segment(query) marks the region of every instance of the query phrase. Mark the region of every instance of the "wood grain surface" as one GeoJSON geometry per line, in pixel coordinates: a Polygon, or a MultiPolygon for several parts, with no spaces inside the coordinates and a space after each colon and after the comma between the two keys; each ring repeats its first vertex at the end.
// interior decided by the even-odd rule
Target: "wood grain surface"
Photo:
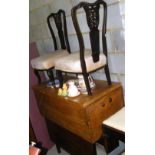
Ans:
{"type": "Polygon", "coordinates": [[[108,85],[106,81],[95,81],[96,86],[93,90],[93,95],[91,96],[80,94],[79,96],[72,98],[59,96],[57,95],[58,89],[54,88],[50,88],[46,86],[46,84],[37,85],[33,87],[34,92],[39,106],[40,111],[44,117],[62,127],[66,129],[72,133],[91,143],[93,143],[97,141],[101,136],[103,132],[102,131],[102,121],[104,120],[119,110],[124,106],[124,103],[122,87],[120,83],[112,83],[112,85],[108,85]]]}

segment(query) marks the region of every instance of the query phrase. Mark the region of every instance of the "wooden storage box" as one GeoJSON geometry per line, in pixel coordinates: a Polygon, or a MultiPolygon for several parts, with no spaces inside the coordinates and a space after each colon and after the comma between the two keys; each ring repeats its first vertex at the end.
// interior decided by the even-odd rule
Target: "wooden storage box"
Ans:
{"type": "Polygon", "coordinates": [[[124,106],[124,103],[122,87],[120,83],[112,83],[112,85],[108,86],[106,81],[95,81],[96,85],[96,86],[93,91],[93,95],[91,96],[85,95],[81,95],[72,98],[59,96],[57,95],[58,91],[57,89],[47,87],[46,84],[38,85],[34,86],[33,88],[39,107],[40,111],[44,117],[63,128],[67,129],[69,131],[74,134],[91,143],[98,141],[102,134],[102,124],[103,120],[104,120],[116,112],[124,106]]]}

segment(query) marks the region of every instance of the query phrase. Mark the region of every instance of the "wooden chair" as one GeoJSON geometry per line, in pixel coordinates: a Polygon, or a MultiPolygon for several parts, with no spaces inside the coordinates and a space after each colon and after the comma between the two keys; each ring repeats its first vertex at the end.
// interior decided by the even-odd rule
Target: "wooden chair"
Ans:
{"type": "Polygon", "coordinates": [[[108,153],[115,149],[115,147],[113,147],[116,140],[118,142],[119,140],[123,142],[125,142],[125,107],[123,107],[123,108],[110,117],[104,121],[103,122],[103,129],[105,144],[105,149],[107,153],[108,153]]]}
{"type": "MultiPolygon", "coordinates": [[[[77,34],[80,50],[79,52],[76,52],[69,55],[62,59],[57,61],[55,65],[55,69],[60,71],[74,73],[82,74],[83,75],[87,90],[88,94],[89,95],[93,95],[92,94],[88,79],[89,73],[93,72],[104,67],[107,80],[110,86],[111,82],[108,64],[107,55],[106,33],[107,13],[107,7],[106,3],[102,0],[97,0],[97,1],[93,3],[81,2],[79,4],[72,8],[71,13],[74,26],[77,34]],[[89,35],[90,37],[91,49],[85,49],[83,38],[79,25],[77,18],[77,10],[81,8],[83,8],[86,14],[87,23],[90,30],[89,35]],[[99,22],[99,12],[101,4],[103,6],[104,16],[103,14],[102,33],[102,37],[103,53],[101,52],[99,34],[99,28],[98,30],[99,22]]],[[[63,81],[62,74],[61,75],[60,80],[63,81]]]]}
{"type": "Polygon", "coordinates": [[[31,60],[31,64],[33,69],[34,69],[34,72],[38,79],[38,83],[41,83],[41,78],[39,74],[40,71],[46,71],[51,81],[54,81],[53,69],[55,64],[55,60],[56,62],[58,59],[67,55],[70,53],[70,48],[68,38],[66,22],[66,18],[65,13],[63,10],[60,10],[56,13],[52,13],[47,17],[47,21],[49,29],[51,33],[53,39],[55,51],[51,52],[50,54],[46,54],[42,56],[40,56],[31,60]],[[51,25],[51,21],[50,21],[53,17],[55,24],[58,31],[58,34],[61,46],[61,49],[58,50],[56,39],[51,25]]]}

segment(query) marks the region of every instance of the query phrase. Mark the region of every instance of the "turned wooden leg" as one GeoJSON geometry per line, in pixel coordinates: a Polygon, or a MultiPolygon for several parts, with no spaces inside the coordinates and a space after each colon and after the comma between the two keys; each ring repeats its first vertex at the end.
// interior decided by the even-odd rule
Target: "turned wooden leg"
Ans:
{"type": "Polygon", "coordinates": [[[47,70],[47,74],[51,82],[53,82],[54,86],[55,84],[54,79],[55,81],[52,69],[48,69],[50,70],[47,70]]]}
{"type": "Polygon", "coordinates": [[[36,69],[34,69],[34,73],[36,76],[38,80],[39,85],[41,82],[41,78],[38,70],[36,69]]]}
{"type": "Polygon", "coordinates": [[[106,76],[108,84],[109,85],[111,85],[111,81],[109,69],[108,64],[107,65],[106,64],[104,68],[106,76]]]}
{"type": "Polygon", "coordinates": [[[92,95],[92,94],[89,82],[88,77],[88,73],[83,73],[83,75],[85,83],[87,90],[88,95],[92,95]]]}
{"type": "Polygon", "coordinates": [[[58,78],[60,82],[60,87],[64,86],[63,85],[63,80],[62,71],[58,70],[56,70],[56,73],[58,78]]]}

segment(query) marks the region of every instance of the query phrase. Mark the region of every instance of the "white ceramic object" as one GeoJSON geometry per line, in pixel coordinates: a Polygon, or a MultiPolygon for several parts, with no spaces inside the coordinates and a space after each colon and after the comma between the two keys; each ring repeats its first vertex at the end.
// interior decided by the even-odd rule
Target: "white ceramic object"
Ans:
{"type": "Polygon", "coordinates": [[[70,81],[68,82],[69,86],[68,91],[68,96],[70,97],[74,97],[79,95],[81,93],[77,90],[79,89],[75,86],[74,81],[70,81]]]}

